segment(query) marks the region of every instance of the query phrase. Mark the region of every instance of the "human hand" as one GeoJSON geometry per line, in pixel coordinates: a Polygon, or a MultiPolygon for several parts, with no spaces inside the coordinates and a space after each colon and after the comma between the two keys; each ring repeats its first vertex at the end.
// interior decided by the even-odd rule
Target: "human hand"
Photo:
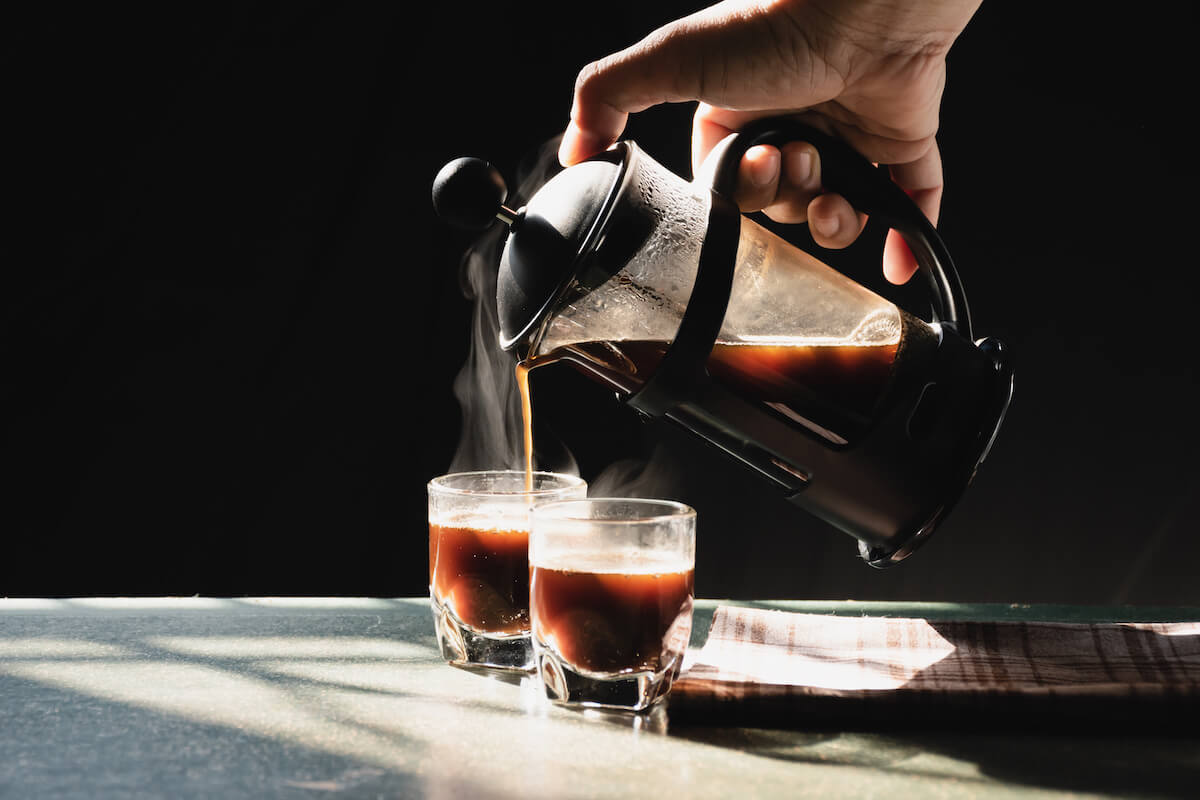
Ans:
{"type": "MultiPolygon", "coordinates": [[[[943,188],[941,161],[935,137],[946,74],[945,55],[982,0],[776,0],[772,2],[728,0],[666,25],[630,47],[586,66],[577,77],[570,123],[563,136],[558,158],[568,166],[604,150],[621,136],[629,115],[664,102],[700,101],[693,120],[692,161],[695,172],[720,140],[754,119],[788,113],[842,138],[872,162],[888,165],[891,177],[936,225],[943,188]]],[[[853,243],[867,222],[841,195],[822,192],[819,159],[812,145],[796,141],[780,147],[750,147],[741,161],[735,199],[744,212],[762,211],[778,222],[808,222],[814,241],[825,248],[841,248],[853,243]]],[[[897,232],[889,231],[884,251],[884,276],[894,283],[904,283],[917,269],[916,261],[897,232]]]]}

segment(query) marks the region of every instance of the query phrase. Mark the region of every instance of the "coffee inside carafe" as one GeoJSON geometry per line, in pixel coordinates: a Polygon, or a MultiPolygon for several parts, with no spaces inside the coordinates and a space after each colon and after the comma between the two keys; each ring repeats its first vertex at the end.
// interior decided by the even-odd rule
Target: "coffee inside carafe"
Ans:
{"type": "MultiPolygon", "coordinates": [[[[865,427],[891,376],[899,344],[866,345],[797,343],[716,343],[705,365],[711,377],[748,401],[760,403],[796,423],[812,430],[815,426],[839,443],[849,442],[865,427]]],[[[558,357],[599,372],[625,395],[633,395],[644,385],[664,356],[670,343],[626,340],[613,342],[585,342],[567,346],[557,353],[558,357]]]]}
{"type": "MultiPolygon", "coordinates": [[[[798,248],[793,248],[751,219],[742,220],[730,296],[717,338],[704,362],[708,376],[729,391],[837,444],[852,443],[869,428],[874,411],[888,387],[906,329],[927,325],[798,248]]],[[[564,359],[630,397],[640,391],[655,373],[671,345],[692,295],[699,258],[699,244],[679,233],[692,219],[706,215],[709,196],[681,179],[668,188],[676,200],[667,212],[658,214],[645,243],[608,282],[565,300],[536,334],[530,348],[533,363],[564,359]]]]}

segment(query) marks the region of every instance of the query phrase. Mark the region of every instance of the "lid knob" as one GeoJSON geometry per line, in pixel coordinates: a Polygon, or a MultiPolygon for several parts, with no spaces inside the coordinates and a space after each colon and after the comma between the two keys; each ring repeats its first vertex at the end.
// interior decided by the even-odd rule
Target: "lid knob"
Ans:
{"type": "Polygon", "coordinates": [[[433,183],[432,198],[435,209],[439,216],[458,227],[469,230],[484,230],[497,218],[510,225],[518,218],[519,214],[503,204],[508,193],[506,184],[501,174],[492,164],[479,158],[463,157],[449,162],[439,171],[433,183]]]}

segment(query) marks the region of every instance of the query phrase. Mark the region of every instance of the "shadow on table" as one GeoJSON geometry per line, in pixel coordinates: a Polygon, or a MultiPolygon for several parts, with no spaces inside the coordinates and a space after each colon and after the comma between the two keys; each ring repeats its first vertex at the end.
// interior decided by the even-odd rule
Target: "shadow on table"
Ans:
{"type": "Polygon", "coordinates": [[[947,759],[971,764],[982,778],[1031,787],[1139,797],[1194,798],[1200,759],[1200,739],[1193,737],[1127,736],[1116,734],[1067,735],[1057,734],[1006,735],[987,732],[921,731],[882,733],[681,725],[672,719],[671,736],[725,748],[733,748],[761,757],[795,762],[870,768],[900,775],[929,774],[946,777],[946,768],[933,768],[926,758],[947,759]]]}
{"type": "MultiPolygon", "coordinates": [[[[802,691],[784,696],[736,699],[672,697],[670,735],[779,760],[853,766],[916,775],[931,769],[931,760],[949,759],[973,765],[978,776],[1035,787],[1125,795],[1195,798],[1200,767],[1200,728],[1196,724],[1200,698],[1193,675],[1200,653],[1200,635],[1167,636],[1148,630],[1122,626],[1068,634],[1095,637],[1106,678],[1118,687],[1140,683],[1138,692],[1070,693],[1096,664],[1064,657],[1040,661],[1043,677],[1054,676],[1060,692],[1010,695],[995,690],[1007,677],[1025,679],[1029,676],[1003,675],[1003,664],[1021,664],[1021,657],[1005,661],[1005,649],[1013,646],[1029,656],[1028,632],[1013,630],[1009,641],[990,641],[981,667],[978,631],[960,622],[929,622],[952,650],[908,679],[903,691],[802,691]],[[994,691],[958,693],[937,688],[961,685],[976,678],[994,691]],[[1175,688],[1158,692],[1153,687],[1166,684],[1175,688]],[[1104,637],[1124,642],[1123,649],[1104,637]]],[[[886,672],[892,665],[882,661],[858,664],[886,672]]]]}

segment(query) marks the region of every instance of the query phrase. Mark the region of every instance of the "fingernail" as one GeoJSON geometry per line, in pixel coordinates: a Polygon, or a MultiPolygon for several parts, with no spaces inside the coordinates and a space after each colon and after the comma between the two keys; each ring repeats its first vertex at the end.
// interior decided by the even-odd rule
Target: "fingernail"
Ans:
{"type": "Polygon", "coordinates": [[[568,124],[564,132],[560,141],[558,152],[558,158],[561,165],[565,167],[569,166],[573,163],[574,153],[578,148],[577,144],[579,136],[579,132],[573,121],[568,124]]]}
{"type": "Polygon", "coordinates": [[[897,285],[907,282],[918,269],[918,265],[912,251],[899,233],[891,229],[886,236],[883,258],[883,270],[885,278],[890,282],[897,285]]]}
{"type": "Polygon", "coordinates": [[[834,238],[840,229],[840,220],[836,215],[828,217],[819,217],[811,220],[811,224],[818,234],[828,239],[834,238]]]}
{"type": "Polygon", "coordinates": [[[749,178],[759,187],[771,184],[778,174],[780,157],[778,151],[773,148],[757,146],[749,149],[746,154],[749,166],[749,178]]]}
{"type": "Polygon", "coordinates": [[[788,177],[790,182],[799,187],[807,188],[813,177],[813,155],[805,148],[787,160],[788,177]]]}

